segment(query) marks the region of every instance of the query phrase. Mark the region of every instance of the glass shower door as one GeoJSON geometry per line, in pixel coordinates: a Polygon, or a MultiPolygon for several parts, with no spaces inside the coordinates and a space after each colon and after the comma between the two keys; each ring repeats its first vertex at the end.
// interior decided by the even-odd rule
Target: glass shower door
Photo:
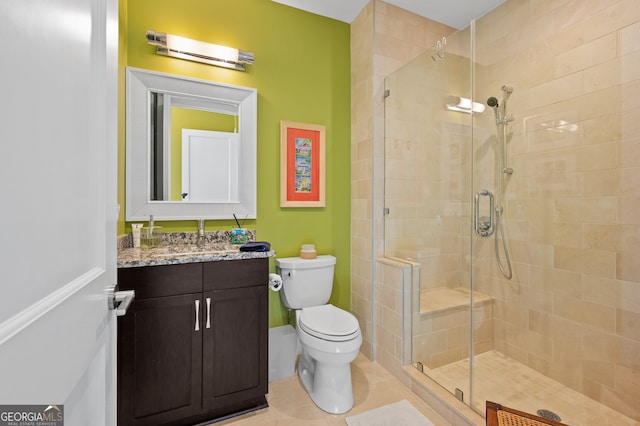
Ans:
{"type": "Polygon", "coordinates": [[[454,394],[466,401],[470,393],[469,384],[471,341],[470,326],[472,313],[470,308],[472,195],[472,115],[466,103],[471,97],[471,61],[464,52],[469,52],[469,31],[459,31],[447,37],[447,51],[443,54],[434,51],[423,54],[385,79],[385,167],[385,255],[418,263],[419,278],[412,294],[412,364],[454,394]]]}

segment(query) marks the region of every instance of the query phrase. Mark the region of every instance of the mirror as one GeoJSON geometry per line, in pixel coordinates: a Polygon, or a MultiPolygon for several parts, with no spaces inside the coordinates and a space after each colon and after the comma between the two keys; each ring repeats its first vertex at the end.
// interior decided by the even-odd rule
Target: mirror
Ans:
{"type": "Polygon", "coordinates": [[[209,219],[256,218],[257,110],[257,91],[253,89],[127,67],[126,199],[126,221],[148,220],[151,214],[158,220],[209,219]]]}

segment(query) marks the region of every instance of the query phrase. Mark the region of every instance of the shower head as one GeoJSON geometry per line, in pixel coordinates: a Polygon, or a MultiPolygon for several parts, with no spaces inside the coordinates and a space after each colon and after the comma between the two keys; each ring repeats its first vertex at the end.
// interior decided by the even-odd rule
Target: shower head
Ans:
{"type": "Polygon", "coordinates": [[[513,88],[510,86],[504,85],[502,86],[503,98],[503,102],[502,100],[503,108],[505,104],[506,106],[506,102],[507,100],[510,96],[513,91],[513,88]]]}
{"type": "Polygon", "coordinates": [[[493,108],[494,110],[495,117],[496,121],[496,125],[499,125],[500,121],[500,117],[498,101],[495,97],[491,97],[487,99],[487,105],[493,108]]]}

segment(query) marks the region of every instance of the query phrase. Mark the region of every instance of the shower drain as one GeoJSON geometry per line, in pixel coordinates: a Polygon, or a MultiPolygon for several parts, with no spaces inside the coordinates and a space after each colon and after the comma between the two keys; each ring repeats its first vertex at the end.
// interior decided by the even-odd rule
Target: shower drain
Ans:
{"type": "Polygon", "coordinates": [[[562,418],[555,413],[549,410],[545,409],[541,409],[537,411],[538,416],[543,417],[543,418],[560,422],[562,418]]]}

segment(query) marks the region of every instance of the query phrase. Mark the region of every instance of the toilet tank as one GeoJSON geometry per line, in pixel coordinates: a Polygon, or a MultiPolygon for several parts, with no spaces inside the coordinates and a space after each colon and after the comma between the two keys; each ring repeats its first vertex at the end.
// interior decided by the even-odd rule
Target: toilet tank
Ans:
{"type": "Polygon", "coordinates": [[[326,304],[331,296],[336,258],[330,255],[321,255],[313,259],[305,259],[298,257],[284,258],[276,259],[277,272],[282,276],[283,284],[280,293],[281,299],[286,308],[293,309],[299,309],[326,304]]]}

